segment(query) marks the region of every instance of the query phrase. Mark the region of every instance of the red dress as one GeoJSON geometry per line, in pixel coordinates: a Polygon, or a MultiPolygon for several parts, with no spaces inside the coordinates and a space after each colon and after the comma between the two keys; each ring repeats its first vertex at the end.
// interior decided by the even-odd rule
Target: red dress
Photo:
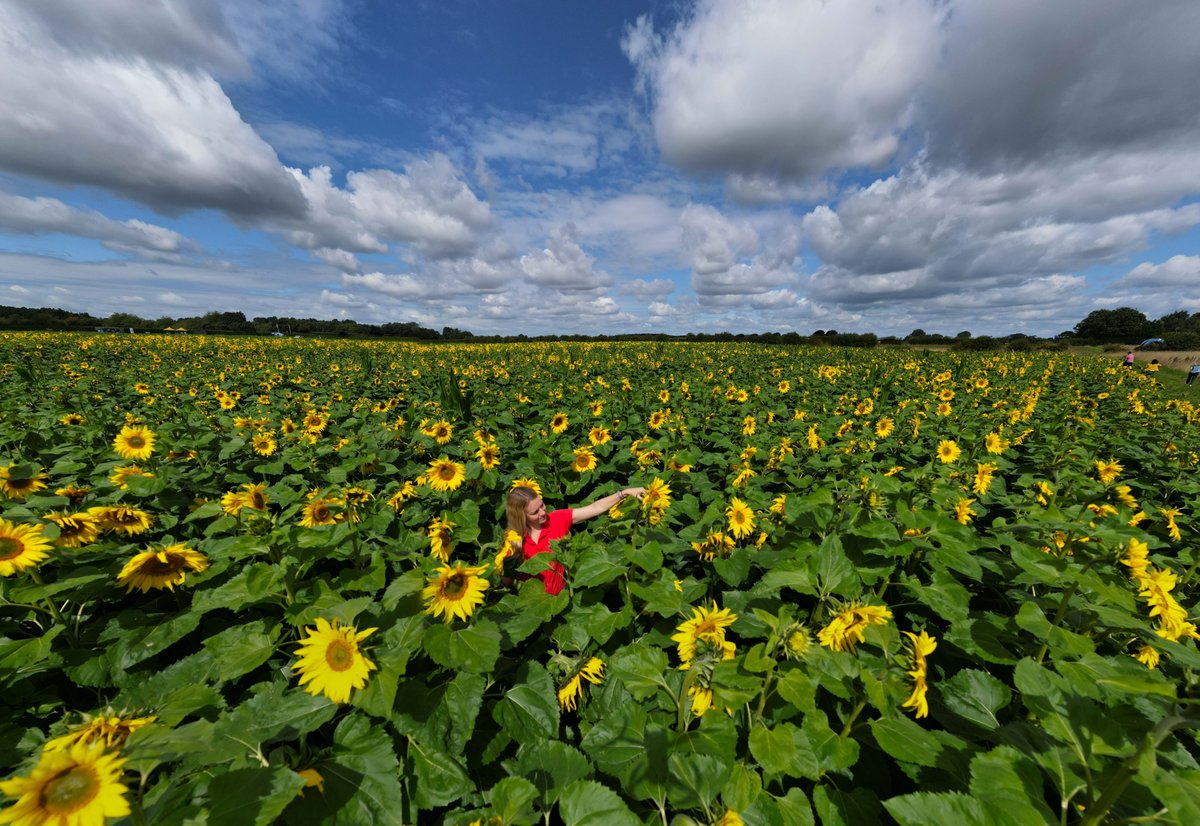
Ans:
{"type": "MultiPolygon", "coordinates": [[[[564,537],[569,533],[573,522],[573,509],[561,509],[547,514],[547,520],[536,542],[527,534],[524,538],[523,551],[524,560],[528,560],[540,553],[550,552],[550,541],[564,537]]],[[[562,591],[565,585],[566,569],[556,561],[550,561],[551,568],[539,574],[545,584],[546,593],[556,595],[562,591]]]]}

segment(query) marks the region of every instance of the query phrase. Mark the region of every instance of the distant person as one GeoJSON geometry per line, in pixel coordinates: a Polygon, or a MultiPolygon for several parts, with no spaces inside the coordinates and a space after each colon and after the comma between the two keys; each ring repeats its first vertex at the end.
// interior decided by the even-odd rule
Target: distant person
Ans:
{"type": "Polygon", "coordinates": [[[1150,363],[1146,365],[1145,369],[1146,373],[1155,374],[1159,371],[1161,366],[1157,359],[1152,359],[1150,363]]]}
{"type": "Polygon", "coordinates": [[[1135,361],[1135,357],[1132,351],[1128,351],[1124,358],[1124,367],[1132,367],[1135,361]]]}
{"type": "Polygon", "coordinates": [[[1191,365],[1186,378],[1186,383],[1188,386],[1192,386],[1200,374],[1200,360],[1191,365]]]}

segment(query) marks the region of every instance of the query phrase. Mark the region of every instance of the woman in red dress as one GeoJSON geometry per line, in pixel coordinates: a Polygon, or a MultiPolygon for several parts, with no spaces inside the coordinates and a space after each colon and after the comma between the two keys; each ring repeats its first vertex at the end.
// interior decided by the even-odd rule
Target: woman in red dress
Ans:
{"type": "MultiPolygon", "coordinates": [[[[641,500],[645,492],[644,487],[630,487],[598,499],[584,506],[547,512],[544,502],[535,490],[520,485],[509,493],[506,503],[508,529],[523,537],[523,561],[551,550],[550,542],[567,535],[573,525],[599,515],[630,496],[641,500]]],[[[556,561],[550,561],[550,568],[540,573],[548,594],[557,595],[565,585],[565,568],[556,561]]]]}

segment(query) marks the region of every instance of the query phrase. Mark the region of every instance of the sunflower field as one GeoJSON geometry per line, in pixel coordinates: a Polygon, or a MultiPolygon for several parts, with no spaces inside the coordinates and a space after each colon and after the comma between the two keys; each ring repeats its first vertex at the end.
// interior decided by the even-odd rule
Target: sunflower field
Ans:
{"type": "Polygon", "coordinates": [[[1003,824],[1200,823],[1197,507],[1200,503],[1200,407],[1164,397],[1153,378],[1106,360],[1062,354],[972,354],[685,343],[460,345],[104,335],[0,334],[0,756],[0,824],[270,824],[1003,824]],[[546,554],[526,561],[506,530],[503,500],[515,485],[535,487],[551,509],[581,505],[631,485],[647,489],[557,540],[553,558],[567,570],[567,588],[551,597],[536,574],[549,566],[546,554]]]}

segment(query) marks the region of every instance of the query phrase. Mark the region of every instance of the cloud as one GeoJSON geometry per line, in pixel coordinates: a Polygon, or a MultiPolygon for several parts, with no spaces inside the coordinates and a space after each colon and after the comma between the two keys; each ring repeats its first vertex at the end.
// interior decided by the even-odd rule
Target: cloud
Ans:
{"type": "Polygon", "coordinates": [[[624,282],[621,286],[622,292],[642,299],[651,298],[660,298],[670,294],[676,289],[676,283],[670,279],[663,278],[659,279],[632,279],[624,282]]]}
{"type": "Polygon", "coordinates": [[[0,227],[23,234],[63,233],[95,239],[114,249],[149,257],[177,257],[180,253],[198,251],[198,245],[174,231],[135,219],[116,221],[108,218],[95,211],[76,209],[56,199],[45,197],[28,198],[0,192],[0,227]]]}
{"type": "Polygon", "coordinates": [[[759,237],[748,224],[731,222],[712,206],[700,204],[689,204],[680,216],[683,246],[689,264],[699,277],[726,272],[739,260],[757,250],[759,243],[759,237]]]}
{"type": "Polygon", "coordinates": [[[9,286],[10,291],[23,296],[32,294],[31,291],[23,286],[14,284],[9,286]]]}
{"type": "Polygon", "coordinates": [[[1133,268],[1130,272],[1109,286],[1114,289],[1177,288],[1193,292],[1200,283],[1200,256],[1177,255],[1160,264],[1142,263],[1133,268]]]}
{"type": "Polygon", "coordinates": [[[361,266],[356,256],[345,250],[322,247],[314,250],[313,254],[319,259],[333,267],[347,273],[357,273],[361,266]]]}
{"type": "Polygon", "coordinates": [[[1147,4],[1110,0],[1008,0],[1002,3],[956,2],[946,20],[944,53],[940,70],[927,79],[919,98],[930,137],[930,152],[939,162],[960,163],[978,169],[1002,168],[1055,156],[1103,156],[1110,151],[1175,142],[1196,131],[1200,118],[1190,86],[1182,79],[1200,77],[1200,50],[1195,49],[1195,32],[1200,30],[1200,5],[1188,0],[1168,0],[1147,4]]]}
{"type": "Polygon", "coordinates": [[[879,4],[871,0],[842,0],[826,3],[785,0],[706,0],[669,32],[656,32],[646,16],[627,29],[621,45],[637,73],[639,87],[649,94],[656,139],[667,160],[685,169],[729,171],[751,176],[764,174],[804,180],[838,169],[879,166],[890,162],[899,149],[901,133],[911,122],[913,96],[936,64],[940,44],[941,4],[925,0],[879,4]]]}
{"type": "Polygon", "coordinates": [[[548,108],[536,115],[508,112],[497,112],[482,118],[469,116],[463,119],[456,113],[455,121],[447,124],[448,129],[460,135],[472,154],[489,170],[494,166],[504,166],[517,173],[563,177],[591,172],[604,160],[621,154],[632,144],[632,135],[625,121],[625,112],[614,102],[598,102],[548,108]]]}
{"type": "Polygon", "coordinates": [[[309,205],[309,213],[301,219],[272,222],[271,227],[283,233],[291,244],[312,249],[326,247],[361,253],[388,251],[387,242],[407,243],[433,258],[470,254],[478,242],[478,234],[493,224],[490,207],[475,196],[447,157],[436,153],[428,159],[410,162],[405,174],[379,169],[348,173],[344,190],[335,185],[329,167],[316,167],[306,172],[289,169],[309,205]]]}
{"type": "Polygon", "coordinates": [[[201,70],[151,62],[140,56],[122,58],[105,52],[76,53],[43,38],[41,29],[30,25],[20,12],[0,7],[0,108],[9,114],[0,120],[0,169],[60,183],[99,186],[166,212],[205,208],[221,209],[241,221],[262,214],[299,216],[305,211],[300,191],[279,164],[273,150],[242,119],[214,77],[201,70]]]}
{"type": "Polygon", "coordinates": [[[583,291],[609,286],[612,282],[611,276],[594,268],[594,259],[581,248],[577,239],[577,230],[574,224],[568,223],[558,228],[549,240],[546,248],[520,256],[520,267],[527,279],[538,286],[553,288],[560,291],[583,291]]]}

